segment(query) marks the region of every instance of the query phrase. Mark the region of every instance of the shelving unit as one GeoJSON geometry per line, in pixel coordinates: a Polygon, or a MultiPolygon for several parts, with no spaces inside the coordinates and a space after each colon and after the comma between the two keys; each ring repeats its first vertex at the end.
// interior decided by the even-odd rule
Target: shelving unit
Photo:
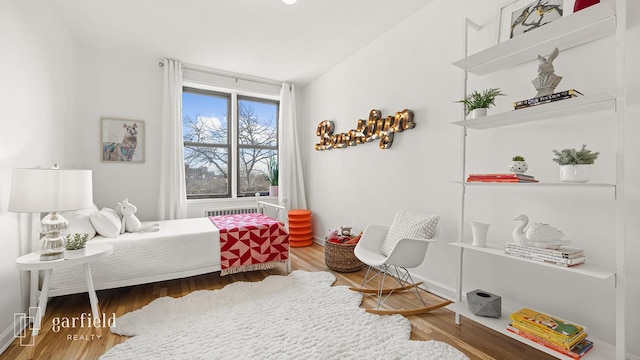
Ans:
{"type": "MultiPolygon", "coordinates": [[[[465,34],[465,57],[452,64],[464,70],[464,94],[467,90],[468,72],[481,76],[534,60],[540,54],[548,54],[557,46],[561,51],[615,34],[616,50],[616,94],[599,93],[474,119],[457,121],[452,124],[463,127],[462,138],[461,180],[456,182],[461,185],[462,193],[460,208],[459,237],[457,242],[449,244],[459,249],[459,271],[457,285],[457,302],[447,307],[456,313],[456,323],[460,325],[460,316],[463,316],[560,359],[570,358],[505,330],[509,322],[508,315],[498,319],[478,316],[471,312],[463,298],[463,272],[465,251],[472,251],[483,256],[504,258],[515,262],[554,269],[559,272],[571,273],[601,280],[614,279],[615,293],[615,346],[591,338],[595,347],[583,358],[624,360],[626,356],[625,337],[625,294],[626,284],[624,260],[624,218],[623,197],[624,149],[622,145],[624,117],[624,89],[623,85],[624,43],[626,0],[615,0],[615,4],[605,1],[576,13],[555,21],[540,28],[501,43],[472,55],[466,57],[467,45],[466,31],[470,28],[478,30],[479,26],[467,19],[465,34]],[[557,189],[599,189],[612,190],[616,208],[615,231],[615,264],[596,264],[586,263],[571,268],[505,254],[502,247],[494,244],[484,248],[474,246],[464,240],[466,188],[480,189],[487,187],[542,189],[553,192],[557,189]],[[552,119],[556,120],[579,114],[589,114],[600,111],[604,117],[615,119],[616,165],[616,183],[571,183],[551,182],[529,183],[466,183],[467,136],[469,129],[478,130],[492,129],[532,122],[543,122],[552,119]]],[[[518,309],[514,308],[503,308],[503,314],[509,314],[518,309]]]]}

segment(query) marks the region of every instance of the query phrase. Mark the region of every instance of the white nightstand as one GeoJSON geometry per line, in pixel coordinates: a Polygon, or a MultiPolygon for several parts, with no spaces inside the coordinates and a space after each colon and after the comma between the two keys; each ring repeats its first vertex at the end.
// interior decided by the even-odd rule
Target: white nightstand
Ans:
{"type": "MultiPolygon", "coordinates": [[[[74,266],[84,264],[88,293],[90,300],[92,312],[94,319],[102,317],[98,305],[98,300],[93,283],[90,268],[90,262],[96,261],[107,257],[113,253],[113,246],[104,244],[97,245],[87,244],[84,254],[68,259],[63,259],[47,261],[41,261],[39,258],[39,253],[33,252],[22,256],[16,259],[17,268],[20,270],[37,272],[44,269],[45,275],[37,306],[38,310],[34,319],[33,342],[32,350],[34,350],[37,344],[37,337],[41,326],[41,322],[44,317],[47,305],[51,274],[56,269],[60,269],[74,266]]],[[[98,335],[101,336],[101,327],[96,327],[98,335]]]]}

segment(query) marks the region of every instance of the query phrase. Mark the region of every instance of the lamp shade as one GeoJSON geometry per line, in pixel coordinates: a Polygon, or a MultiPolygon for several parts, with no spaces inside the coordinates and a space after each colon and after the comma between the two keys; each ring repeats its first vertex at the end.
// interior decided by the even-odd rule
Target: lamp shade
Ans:
{"type": "Polygon", "coordinates": [[[89,208],[93,206],[92,189],[92,170],[65,169],[23,168],[13,170],[11,190],[8,210],[12,212],[31,213],[68,211],[89,208]]]}

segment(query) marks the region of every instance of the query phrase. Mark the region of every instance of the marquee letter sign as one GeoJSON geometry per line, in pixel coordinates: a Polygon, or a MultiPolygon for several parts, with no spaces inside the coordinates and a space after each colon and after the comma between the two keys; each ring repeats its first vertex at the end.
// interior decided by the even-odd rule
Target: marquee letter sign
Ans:
{"type": "Polygon", "coordinates": [[[372,141],[376,139],[380,139],[379,145],[380,149],[387,149],[391,147],[395,133],[414,128],[415,124],[413,121],[413,111],[405,109],[400,112],[396,112],[394,117],[390,116],[383,119],[379,110],[372,109],[370,112],[368,120],[359,119],[356,130],[352,129],[345,133],[334,134],[334,122],[327,120],[320,122],[317,127],[316,135],[320,137],[319,143],[315,144],[315,149],[319,151],[328,150],[335,148],[344,148],[372,141]]]}

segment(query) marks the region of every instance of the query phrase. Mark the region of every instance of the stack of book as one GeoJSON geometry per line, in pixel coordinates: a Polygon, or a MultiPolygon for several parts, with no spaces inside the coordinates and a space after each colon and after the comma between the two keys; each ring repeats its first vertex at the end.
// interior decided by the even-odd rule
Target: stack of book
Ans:
{"type": "Polygon", "coordinates": [[[507,330],[520,336],[544,346],[559,353],[574,359],[579,359],[586,353],[593,348],[593,342],[587,339],[586,329],[582,326],[570,323],[564,320],[527,308],[524,308],[510,315],[511,323],[507,328],[507,330]]]}
{"type": "Polygon", "coordinates": [[[514,110],[530,107],[548,103],[572,98],[583,94],[578,91],[574,89],[570,89],[564,91],[547,95],[519,101],[513,103],[514,110]]]}
{"type": "Polygon", "coordinates": [[[586,259],[584,255],[583,249],[567,247],[562,246],[556,249],[549,249],[532,246],[520,245],[513,243],[506,243],[504,251],[508,254],[534,260],[553,263],[559,265],[570,267],[584,263],[586,259]]]}
{"type": "Polygon", "coordinates": [[[507,173],[503,174],[469,174],[466,182],[502,182],[525,183],[534,183],[539,182],[533,176],[529,175],[513,173],[507,173]]]}

